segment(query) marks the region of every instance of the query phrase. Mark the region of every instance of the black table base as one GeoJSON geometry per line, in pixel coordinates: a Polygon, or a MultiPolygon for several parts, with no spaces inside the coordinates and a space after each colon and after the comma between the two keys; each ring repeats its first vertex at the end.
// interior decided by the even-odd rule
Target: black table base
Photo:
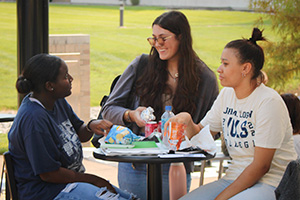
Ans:
{"type": "Polygon", "coordinates": [[[161,164],[148,164],[147,167],[147,199],[152,199],[161,200],[162,198],[162,171],[161,164]]]}

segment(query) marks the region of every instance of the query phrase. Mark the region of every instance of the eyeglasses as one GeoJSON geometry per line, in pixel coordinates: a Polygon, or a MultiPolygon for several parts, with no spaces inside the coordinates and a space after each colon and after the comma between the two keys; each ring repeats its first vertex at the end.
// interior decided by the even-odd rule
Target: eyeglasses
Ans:
{"type": "Polygon", "coordinates": [[[151,37],[147,38],[148,41],[151,46],[155,46],[156,41],[157,42],[162,45],[163,43],[164,45],[164,42],[172,37],[172,35],[165,37],[157,37],[159,38],[151,37]]]}

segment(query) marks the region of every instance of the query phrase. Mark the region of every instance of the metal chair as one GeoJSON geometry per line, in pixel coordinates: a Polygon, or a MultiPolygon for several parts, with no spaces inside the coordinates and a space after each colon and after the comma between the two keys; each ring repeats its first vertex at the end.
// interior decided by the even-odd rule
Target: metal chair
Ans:
{"type": "Polygon", "coordinates": [[[299,158],[296,160],[294,160],[289,163],[287,167],[279,184],[275,190],[275,192],[276,200],[283,200],[300,199],[300,160],[299,158]]]}
{"type": "MultiPolygon", "coordinates": [[[[215,160],[219,160],[219,165],[218,178],[219,180],[222,176],[223,170],[223,162],[224,160],[228,160],[232,159],[228,156],[226,156],[222,153],[217,153],[215,157],[209,160],[211,161],[215,160]]],[[[202,162],[201,160],[200,177],[200,181],[199,186],[203,185],[204,181],[204,174],[206,165],[206,161],[204,159],[202,162]]]]}
{"type": "Polygon", "coordinates": [[[13,165],[11,156],[10,152],[6,152],[3,154],[4,160],[4,166],[5,172],[4,170],[6,177],[6,200],[18,200],[18,196],[17,187],[15,179],[13,165]]]}

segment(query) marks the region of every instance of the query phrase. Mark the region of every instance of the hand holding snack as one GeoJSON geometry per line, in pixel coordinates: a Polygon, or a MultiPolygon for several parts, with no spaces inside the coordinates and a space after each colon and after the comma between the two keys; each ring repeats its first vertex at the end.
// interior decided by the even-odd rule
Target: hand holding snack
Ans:
{"type": "Polygon", "coordinates": [[[141,106],[139,107],[134,110],[130,110],[128,113],[129,117],[131,121],[131,122],[135,122],[139,127],[144,127],[146,124],[145,119],[144,121],[141,117],[141,113],[147,108],[145,107],[141,106]]]}

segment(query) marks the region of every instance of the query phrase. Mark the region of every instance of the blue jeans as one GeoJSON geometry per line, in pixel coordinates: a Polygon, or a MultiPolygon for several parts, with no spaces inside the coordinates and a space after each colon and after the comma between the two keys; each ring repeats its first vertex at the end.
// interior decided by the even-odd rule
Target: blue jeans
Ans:
{"type": "MultiPolygon", "coordinates": [[[[147,169],[146,164],[134,164],[135,169],[133,168],[131,163],[119,163],[118,166],[118,181],[120,189],[125,190],[136,195],[142,200],[146,200],[147,198],[147,169]]],[[[163,164],[162,167],[162,186],[163,200],[168,200],[169,198],[169,175],[168,177],[170,164],[163,164]]],[[[188,193],[191,185],[191,177],[190,173],[188,174],[187,175],[187,191],[188,193]]]]}
{"type": "MultiPolygon", "coordinates": [[[[218,179],[220,180],[216,181],[215,181],[202,186],[185,195],[184,197],[180,198],[180,200],[195,200],[193,199],[213,200],[226,188],[232,183],[233,183],[233,180],[218,179]]],[[[237,194],[229,199],[230,200],[275,200],[275,192],[274,192],[276,188],[270,185],[258,182],[259,183],[257,183],[251,187],[237,194]]]]}
{"type": "Polygon", "coordinates": [[[54,200],[110,200],[108,199],[115,200],[128,200],[132,199],[133,195],[127,192],[125,192],[121,190],[116,187],[114,187],[116,191],[118,194],[117,195],[110,192],[104,187],[100,188],[91,184],[87,183],[79,182],[75,182],[77,183],[73,183],[67,184],[67,185],[55,198],[54,200]]]}

